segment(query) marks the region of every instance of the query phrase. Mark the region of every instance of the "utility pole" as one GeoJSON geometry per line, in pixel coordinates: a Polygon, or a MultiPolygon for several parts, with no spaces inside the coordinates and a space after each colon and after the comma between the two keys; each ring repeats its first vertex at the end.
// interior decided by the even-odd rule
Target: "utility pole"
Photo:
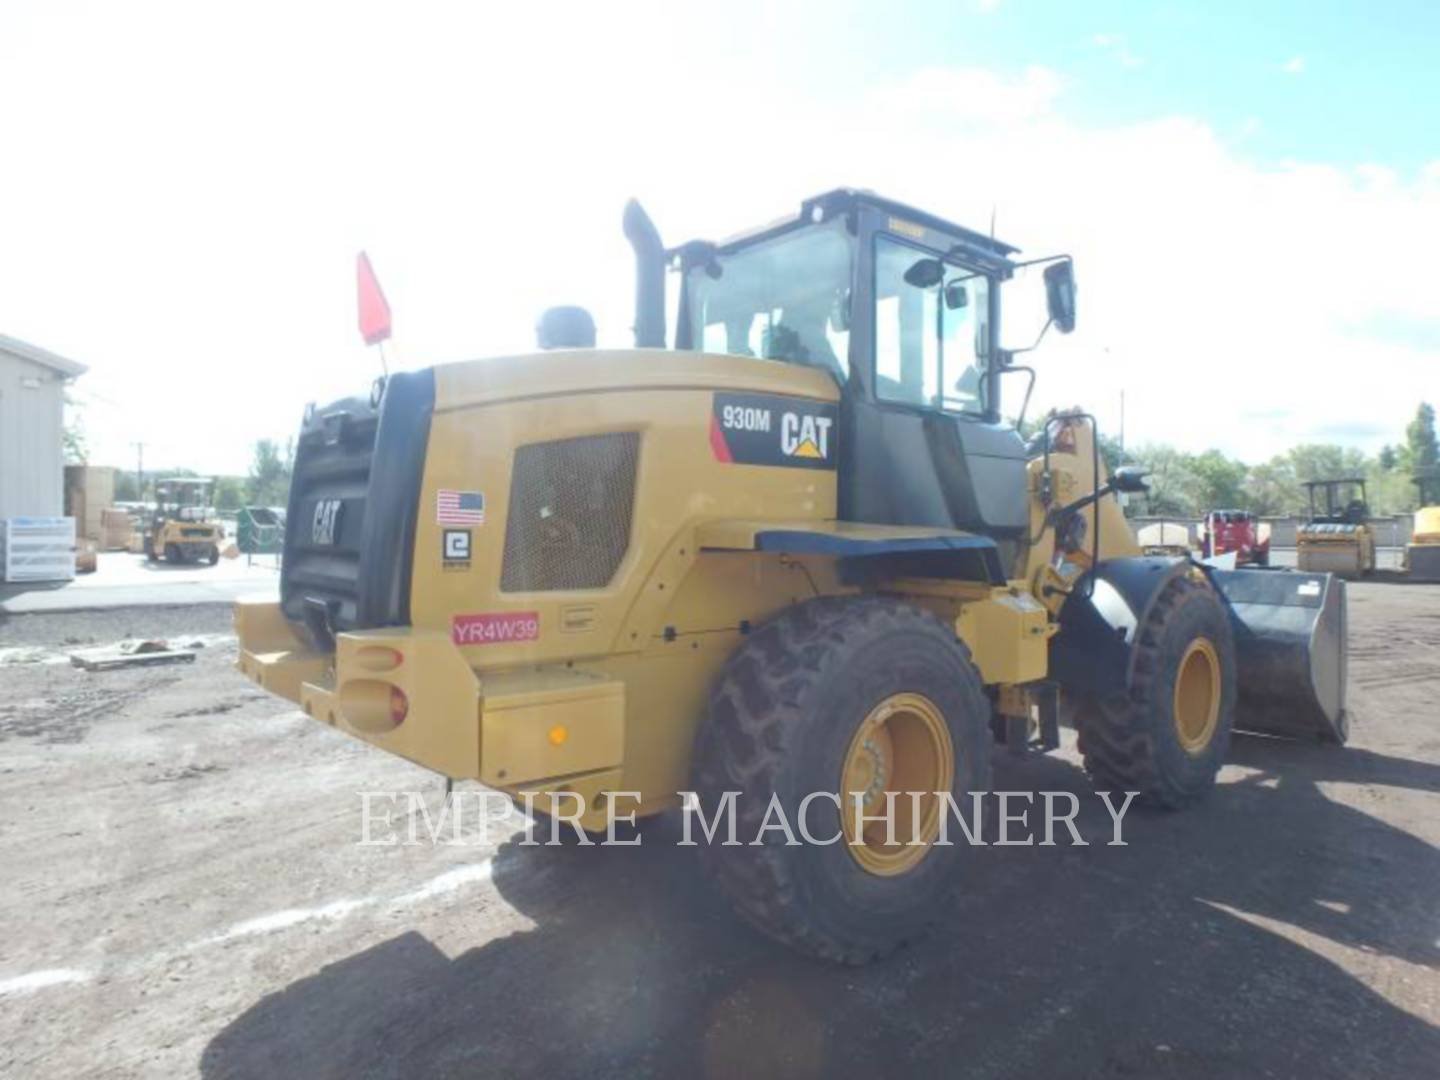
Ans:
{"type": "Polygon", "coordinates": [[[1120,412],[1119,435],[1119,448],[1123,459],[1125,447],[1125,392],[1122,388],[1120,391],[1120,412]]]}
{"type": "Polygon", "coordinates": [[[142,502],[144,501],[143,488],[143,458],[144,442],[136,442],[131,444],[137,448],[137,468],[136,472],[137,488],[137,500],[142,502]]]}

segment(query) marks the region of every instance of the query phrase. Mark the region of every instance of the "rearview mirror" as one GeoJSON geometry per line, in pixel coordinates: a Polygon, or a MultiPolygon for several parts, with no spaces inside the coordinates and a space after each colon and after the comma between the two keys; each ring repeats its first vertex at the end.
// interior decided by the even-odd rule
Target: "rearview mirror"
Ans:
{"type": "Polygon", "coordinates": [[[944,275],[944,268],[941,260],[934,258],[921,258],[909,267],[904,274],[904,281],[913,287],[925,289],[936,287],[941,281],[944,275]]]}
{"type": "Polygon", "coordinates": [[[1076,288],[1072,263],[1069,258],[1046,267],[1043,272],[1049,317],[1059,332],[1068,334],[1074,330],[1076,317],[1076,288]]]}
{"type": "Polygon", "coordinates": [[[1111,479],[1111,484],[1116,491],[1124,493],[1139,493],[1148,491],[1148,485],[1145,479],[1149,471],[1140,465],[1123,465],[1116,469],[1111,479]]]}
{"type": "Polygon", "coordinates": [[[944,291],[944,300],[946,308],[952,310],[962,309],[968,306],[968,291],[963,282],[956,281],[946,285],[944,291]]]}

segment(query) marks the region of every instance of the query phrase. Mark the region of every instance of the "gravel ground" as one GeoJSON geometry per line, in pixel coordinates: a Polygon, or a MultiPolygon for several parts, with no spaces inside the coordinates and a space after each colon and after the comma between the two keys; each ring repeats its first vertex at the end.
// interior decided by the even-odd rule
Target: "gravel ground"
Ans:
{"type": "Polygon", "coordinates": [[[1238,736],[1217,792],[1184,815],[1130,813],[1124,848],[1108,847],[1110,821],[1090,792],[1069,739],[1060,754],[1027,762],[996,761],[1001,788],[1075,791],[1082,799],[1081,828],[1093,847],[982,849],[971,888],[936,935],[887,961],[861,970],[826,967],[778,949],[740,925],[698,879],[695,852],[673,846],[679,823],[665,818],[646,827],[639,848],[520,847],[516,819],[467,828],[464,845],[360,847],[360,791],[421,790],[440,802],[436,777],[309,721],[236,675],[228,609],[219,606],[11,617],[0,632],[0,1076],[136,1076],[688,1075],[1245,1076],[1425,1076],[1440,1071],[1440,705],[1440,588],[1367,582],[1351,588],[1353,743],[1343,750],[1238,736]],[[68,650],[142,635],[205,643],[194,664],[89,674],[67,665],[68,650]]]}

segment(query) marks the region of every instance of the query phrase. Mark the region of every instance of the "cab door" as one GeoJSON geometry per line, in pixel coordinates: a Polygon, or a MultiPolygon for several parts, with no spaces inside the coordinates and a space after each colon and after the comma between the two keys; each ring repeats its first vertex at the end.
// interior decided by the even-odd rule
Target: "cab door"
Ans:
{"type": "Polygon", "coordinates": [[[991,368],[996,310],[993,279],[979,270],[936,258],[938,253],[886,232],[877,232],[857,271],[867,277],[854,292],[868,308],[854,329],[869,334],[868,388],[852,380],[842,406],[841,514],[846,520],[955,528],[984,533],[1000,540],[1022,537],[1028,522],[1025,442],[1013,428],[999,420],[991,368]]]}

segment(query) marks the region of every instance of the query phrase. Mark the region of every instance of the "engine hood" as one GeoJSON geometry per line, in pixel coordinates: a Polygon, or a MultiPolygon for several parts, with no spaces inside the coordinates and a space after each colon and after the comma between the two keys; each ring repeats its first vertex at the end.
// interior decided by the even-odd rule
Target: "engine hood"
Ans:
{"type": "Polygon", "coordinates": [[[833,377],[824,371],[782,362],[694,352],[631,349],[627,350],[556,350],[435,366],[435,411],[440,412],[523,399],[636,390],[675,389],[706,389],[783,394],[830,402],[838,401],[841,392],[833,377]]]}

